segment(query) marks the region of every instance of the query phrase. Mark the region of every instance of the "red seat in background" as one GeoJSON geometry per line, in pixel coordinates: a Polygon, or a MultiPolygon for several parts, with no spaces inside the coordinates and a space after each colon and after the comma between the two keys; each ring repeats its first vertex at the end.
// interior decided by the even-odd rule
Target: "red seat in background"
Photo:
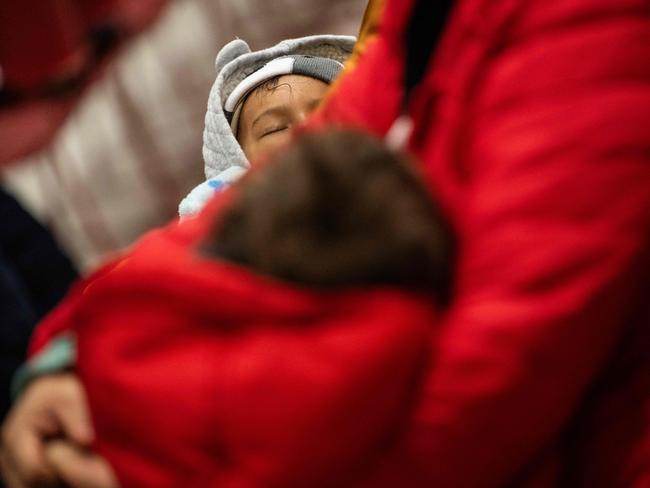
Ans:
{"type": "Polygon", "coordinates": [[[127,39],[147,26],[165,4],[166,0],[26,0],[18,2],[0,2],[0,166],[27,155],[45,145],[54,134],[90,82],[96,78],[108,59],[105,54],[112,52],[127,39]]]}

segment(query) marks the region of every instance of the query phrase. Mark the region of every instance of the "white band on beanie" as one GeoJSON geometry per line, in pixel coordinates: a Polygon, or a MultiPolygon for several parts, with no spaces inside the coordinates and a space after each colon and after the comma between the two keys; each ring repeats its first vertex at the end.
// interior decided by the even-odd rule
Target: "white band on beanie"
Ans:
{"type": "Polygon", "coordinates": [[[295,60],[293,57],[283,57],[271,61],[264,66],[247,77],[238,84],[227,99],[224,106],[225,111],[232,113],[235,109],[238,102],[251,90],[265,81],[278,76],[291,74],[295,60]]]}

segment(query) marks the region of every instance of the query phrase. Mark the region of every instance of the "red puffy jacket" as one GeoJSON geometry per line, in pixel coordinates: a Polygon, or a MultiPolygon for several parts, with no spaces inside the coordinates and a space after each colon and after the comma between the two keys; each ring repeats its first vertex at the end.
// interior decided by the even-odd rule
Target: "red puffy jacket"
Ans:
{"type": "MultiPolygon", "coordinates": [[[[409,106],[415,129],[409,144],[428,172],[430,183],[455,226],[460,243],[455,300],[441,327],[443,331],[415,413],[400,444],[374,479],[396,486],[488,487],[511,486],[650,487],[650,307],[646,298],[650,285],[650,5],[646,0],[553,0],[457,0],[422,83],[415,90],[409,106]]],[[[312,124],[351,123],[384,135],[397,115],[402,95],[405,28],[413,1],[387,1],[379,33],[368,41],[358,65],[341,80],[336,91],[312,124]]]]}
{"type": "MultiPolygon", "coordinates": [[[[387,435],[396,424],[400,426],[387,443],[356,444],[338,460],[324,447],[322,464],[305,464],[293,456],[264,457],[283,436],[271,433],[259,450],[264,473],[297,472],[300,478],[265,477],[261,484],[284,486],[352,481],[351,465],[343,463],[340,478],[329,478],[342,459],[353,463],[364,486],[497,487],[501,486],[642,487],[650,485],[650,308],[643,296],[650,287],[650,137],[650,23],[647,0],[557,0],[553,3],[529,0],[457,0],[422,84],[415,91],[409,107],[415,126],[409,148],[422,161],[432,186],[458,234],[459,249],[455,298],[431,344],[434,350],[418,388],[415,409],[393,407],[387,432],[364,430],[363,436],[387,435]]],[[[353,124],[383,135],[397,116],[402,94],[404,54],[402,39],[413,0],[388,0],[377,35],[368,40],[356,66],[345,75],[312,123],[312,128],[331,123],[353,124]]],[[[237,466],[237,433],[213,452],[225,466],[237,466]]],[[[354,436],[333,421],[326,430],[345,447],[354,436]]],[[[305,446],[311,460],[318,459],[318,448],[305,446]]],[[[57,328],[50,325],[41,331],[41,339],[57,328]]],[[[258,428],[272,428],[269,419],[258,428]]]]}
{"type": "Polygon", "coordinates": [[[300,290],[229,264],[202,257],[197,249],[204,231],[213,223],[213,210],[206,211],[197,222],[147,235],[119,264],[110,266],[68,298],[66,323],[71,325],[77,341],[77,371],[85,386],[96,433],[95,449],[111,463],[123,487],[208,486],[256,487],[269,486],[334,486],[363,476],[391,444],[412,406],[422,369],[427,360],[434,315],[430,298],[384,288],[330,292],[300,290]]]}

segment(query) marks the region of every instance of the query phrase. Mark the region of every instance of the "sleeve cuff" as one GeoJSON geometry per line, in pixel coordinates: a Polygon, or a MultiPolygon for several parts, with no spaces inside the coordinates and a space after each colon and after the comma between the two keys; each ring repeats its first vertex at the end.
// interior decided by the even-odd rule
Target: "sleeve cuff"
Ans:
{"type": "Polygon", "coordinates": [[[15,400],[22,394],[27,386],[35,379],[45,375],[61,372],[70,368],[74,365],[76,358],[76,344],[74,338],[71,334],[64,334],[51,342],[45,349],[21,366],[15,374],[12,383],[12,398],[15,400]]]}

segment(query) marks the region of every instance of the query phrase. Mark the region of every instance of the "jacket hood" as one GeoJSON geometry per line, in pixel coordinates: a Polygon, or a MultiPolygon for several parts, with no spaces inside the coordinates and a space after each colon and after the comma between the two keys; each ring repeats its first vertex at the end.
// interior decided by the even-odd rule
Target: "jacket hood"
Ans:
{"type": "Polygon", "coordinates": [[[344,63],[351,53],[356,39],[351,36],[329,35],[317,35],[283,41],[270,48],[252,52],[245,41],[237,39],[225,45],[218,54],[216,60],[216,69],[218,74],[209,95],[203,139],[203,153],[206,179],[212,178],[231,167],[247,168],[249,163],[232,131],[223,109],[225,101],[239,83],[245,78],[275,58],[288,55],[308,55],[328,58],[344,63]]]}

